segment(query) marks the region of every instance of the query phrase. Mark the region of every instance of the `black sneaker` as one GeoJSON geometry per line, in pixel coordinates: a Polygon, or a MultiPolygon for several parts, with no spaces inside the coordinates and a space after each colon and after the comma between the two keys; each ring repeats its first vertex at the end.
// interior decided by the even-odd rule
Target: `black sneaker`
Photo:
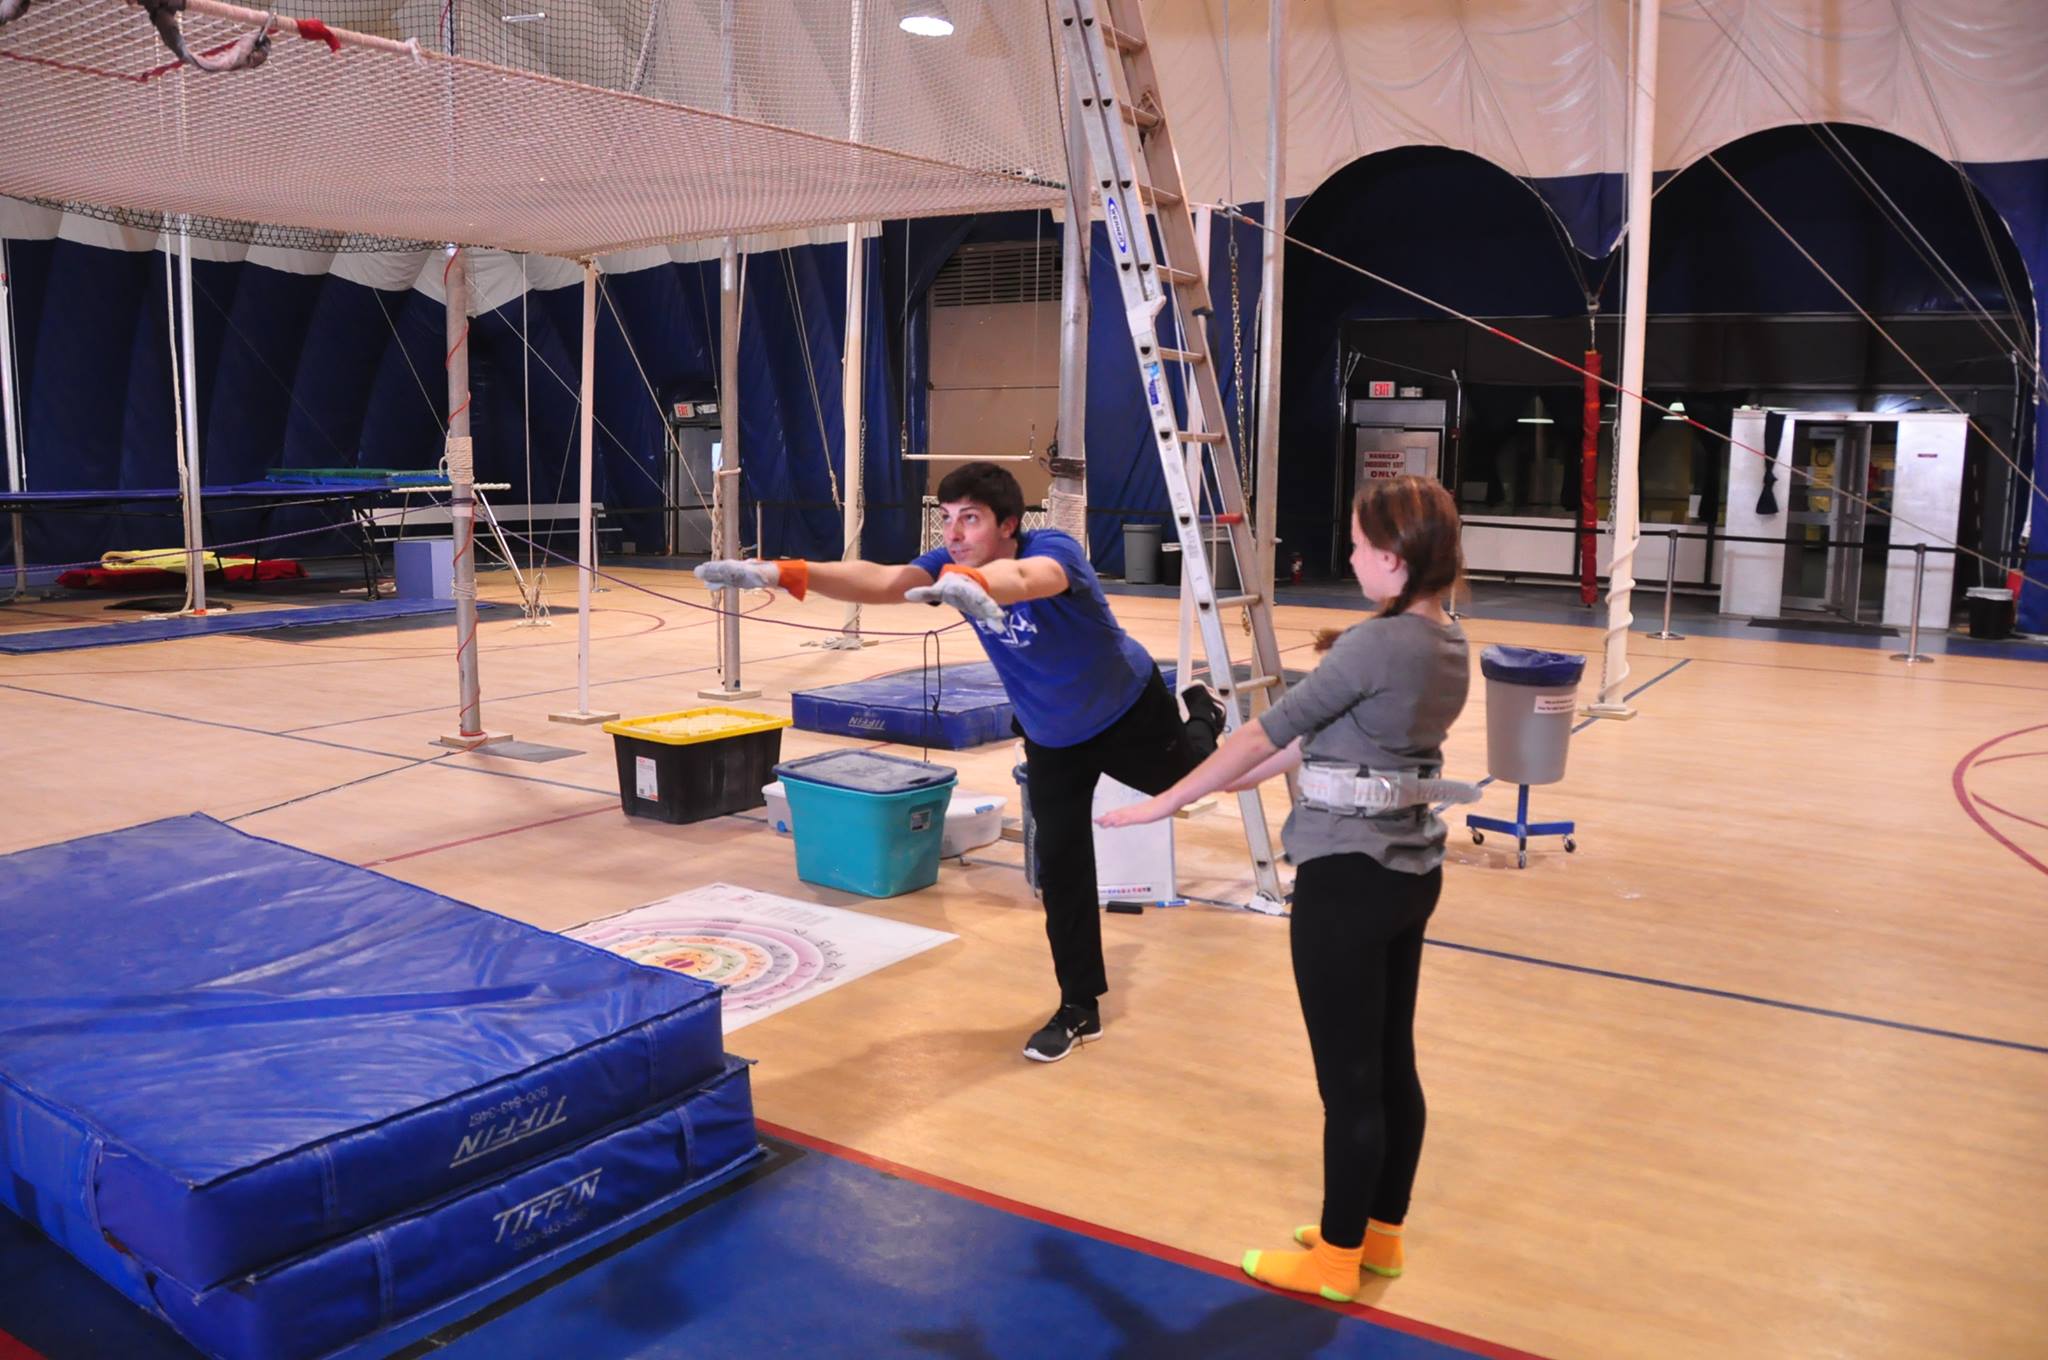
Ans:
{"type": "Polygon", "coordinates": [[[1028,1040],[1023,1050],[1023,1055],[1034,1061],[1050,1063],[1064,1058],[1075,1046],[1099,1039],[1104,1032],[1098,1010],[1063,1004],[1047,1023],[1028,1040]]]}
{"type": "Polygon", "coordinates": [[[1225,715],[1213,692],[1206,685],[1194,684],[1183,690],[1181,697],[1188,714],[1184,727],[1195,749],[1205,758],[1214,751],[1225,729],[1225,715]]]}

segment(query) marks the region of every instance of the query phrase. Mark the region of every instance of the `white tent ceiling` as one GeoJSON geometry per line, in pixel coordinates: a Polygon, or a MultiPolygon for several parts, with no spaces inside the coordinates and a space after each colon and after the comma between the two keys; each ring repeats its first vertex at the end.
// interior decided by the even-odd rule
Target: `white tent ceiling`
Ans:
{"type": "MultiPolygon", "coordinates": [[[[546,21],[508,23],[515,5],[460,0],[465,63],[391,50],[408,37],[433,47],[440,5],[411,0],[291,0],[279,12],[315,14],[379,37],[386,50],[325,47],[282,35],[264,68],[221,76],[166,69],[144,16],[119,0],[43,0],[0,32],[0,192],[413,238],[470,240],[567,255],[844,220],[1054,204],[1045,181],[1062,178],[1051,35],[1037,0],[946,0],[954,37],[909,40],[894,20],[932,0],[865,0],[860,82],[855,84],[849,0],[733,0],[732,107],[748,124],[728,123],[720,0],[574,0],[533,7],[546,21]],[[849,130],[875,150],[846,147],[849,130]]],[[[1820,120],[1869,124],[1963,163],[2048,159],[2048,24],[2036,0],[1670,0],[1662,14],[1656,164],[1674,169],[1750,132],[1820,120]]],[[[1630,9],[1624,0],[1294,0],[1289,16],[1288,196],[1300,198],[1355,158],[1406,144],[1462,148],[1527,178],[1621,171],[1630,9]]],[[[1152,0],[1145,11],[1190,189],[1197,200],[1253,202],[1265,195],[1266,5],[1262,0],[1152,0]]],[[[213,0],[196,0],[185,21],[199,47],[237,32],[213,0]]]]}
{"type": "MultiPolygon", "coordinates": [[[[1418,143],[1470,151],[1522,177],[1545,178],[1624,171],[1631,8],[1622,0],[1326,0],[1289,6],[1286,195],[1303,197],[1348,162],[1375,152],[1418,143]]],[[[1827,121],[1863,124],[1908,138],[1955,162],[2048,159],[2048,9],[2034,0],[1671,0],[1661,10],[1655,166],[1675,170],[1742,136],[1782,125],[1827,121]]],[[[1155,0],[1145,12],[1190,190],[1205,201],[1254,202],[1266,194],[1267,5],[1259,0],[1155,0]]]]}

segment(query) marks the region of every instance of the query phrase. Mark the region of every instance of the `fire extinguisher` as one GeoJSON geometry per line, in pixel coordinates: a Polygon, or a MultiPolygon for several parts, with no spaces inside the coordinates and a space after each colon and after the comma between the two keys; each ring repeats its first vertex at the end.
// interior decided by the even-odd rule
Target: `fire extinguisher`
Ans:
{"type": "Polygon", "coordinates": [[[1290,555],[1290,574],[1292,583],[1296,585],[1302,584],[1304,576],[1304,560],[1302,554],[1297,552],[1290,555]]]}

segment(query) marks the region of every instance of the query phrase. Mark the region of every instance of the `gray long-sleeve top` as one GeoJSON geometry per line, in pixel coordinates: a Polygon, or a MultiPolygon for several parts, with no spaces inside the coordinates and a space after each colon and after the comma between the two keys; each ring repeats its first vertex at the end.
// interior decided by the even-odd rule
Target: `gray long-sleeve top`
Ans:
{"type": "MultiPolygon", "coordinates": [[[[1343,632],[1314,672],[1259,718],[1266,735],[1278,748],[1303,737],[1303,758],[1356,765],[1360,771],[1438,770],[1442,763],[1442,743],[1467,700],[1470,680],[1469,645],[1456,621],[1440,624],[1412,613],[1366,619],[1343,632]]],[[[1365,853],[1397,871],[1422,874],[1442,864],[1446,824],[1429,806],[1416,806],[1376,816],[1346,816],[1295,804],[1282,836],[1293,863],[1339,853],[1365,853]]]]}

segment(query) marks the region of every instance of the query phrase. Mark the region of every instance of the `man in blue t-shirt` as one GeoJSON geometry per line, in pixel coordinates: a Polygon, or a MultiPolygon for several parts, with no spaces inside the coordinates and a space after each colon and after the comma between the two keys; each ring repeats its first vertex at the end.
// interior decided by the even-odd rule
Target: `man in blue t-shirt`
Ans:
{"type": "Polygon", "coordinates": [[[1060,995],[1059,1010],[1026,1042],[1025,1057],[1049,1063],[1103,1034],[1098,1000],[1106,990],[1091,824],[1093,793],[1102,774],[1153,795],[1168,788],[1212,751],[1224,717],[1212,694],[1197,685],[1185,693],[1191,715],[1185,723],[1152,658],[1113,617],[1085,552],[1071,536],[1051,528],[1020,534],[1024,498],[1015,477],[995,463],[977,462],[961,466],[942,479],[936,495],[945,516],[944,544],[903,566],[867,562],[721,561],[700,565],[695,574],[710,587],[783,588],[801,599],[809,590],[848,602],[952,604],[967,615],[1005,687],[1025,742],[1027,793],[1035,826],[1040,887],[1060,995]]]}

